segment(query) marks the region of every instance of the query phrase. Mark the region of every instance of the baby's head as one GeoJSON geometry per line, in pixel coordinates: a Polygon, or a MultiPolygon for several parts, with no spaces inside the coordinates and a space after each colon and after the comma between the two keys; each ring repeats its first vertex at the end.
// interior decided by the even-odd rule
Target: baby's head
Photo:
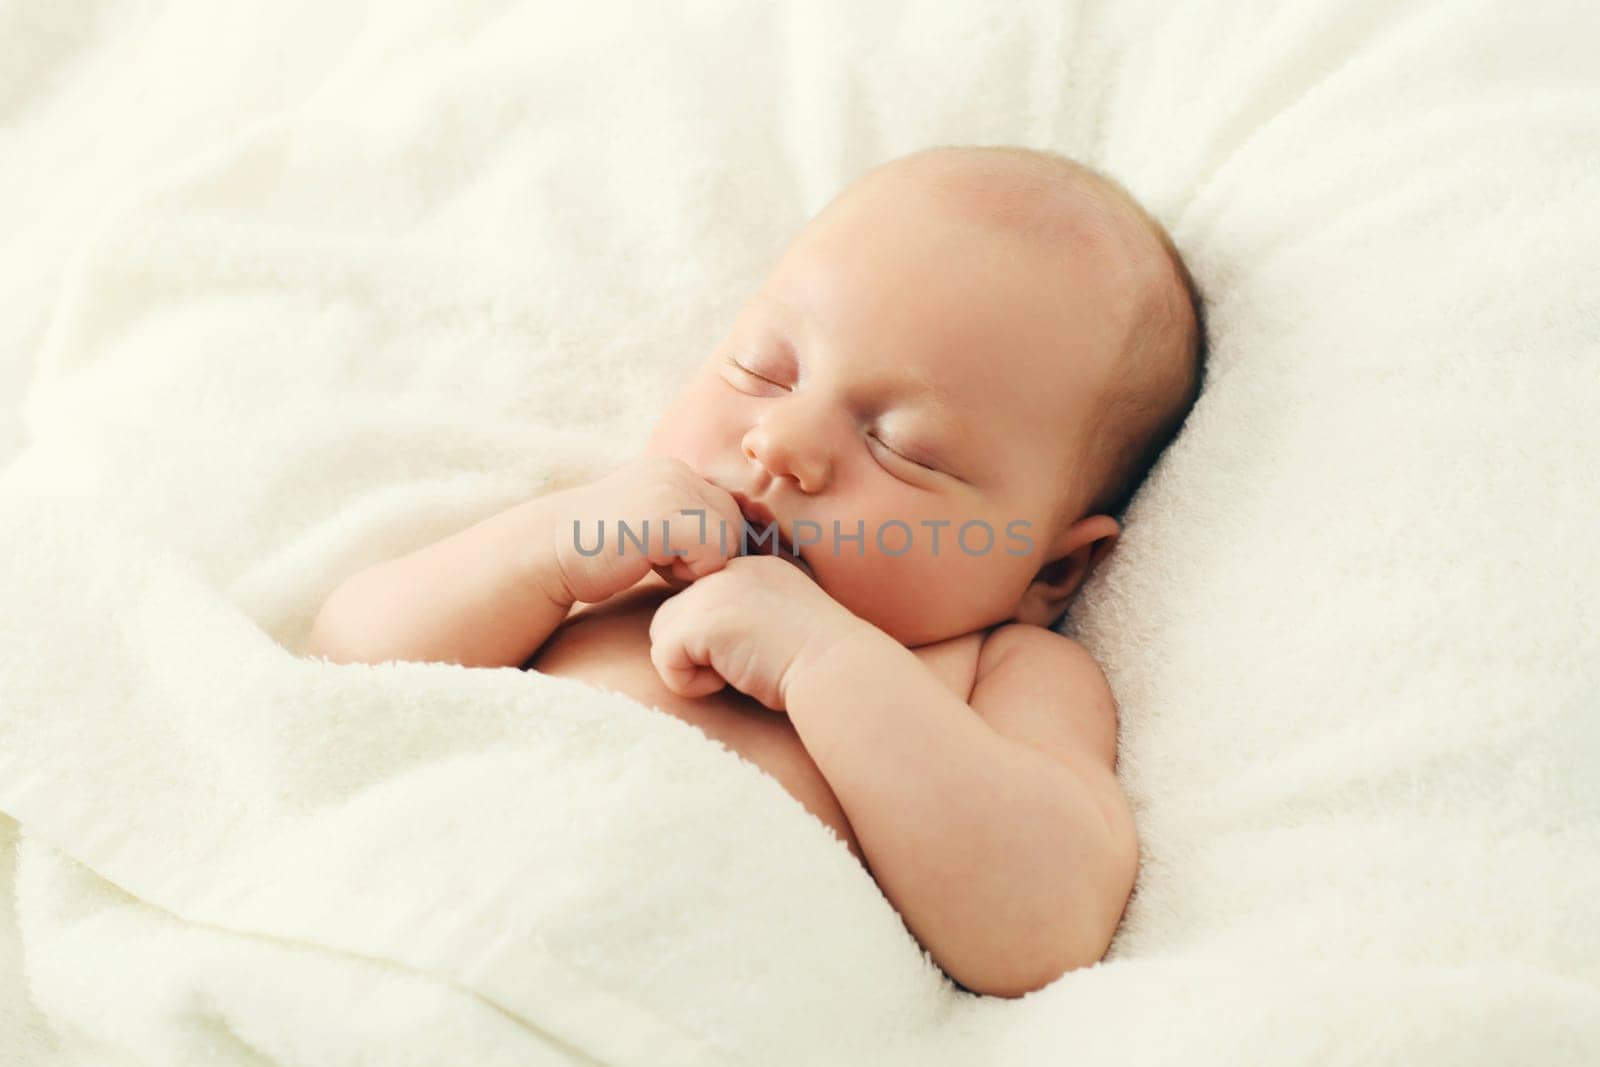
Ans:
{"type": "Polygon", "coordinates": [[[718,346],[669,407],[650,436],[647,454],[677,456],[706,478],[770,511],[821,587],[852,611],[913,647],[1014,619],[1048,627],[1059,620],[1082,582],[1116,542],[1122,510],[1193,404],[1203,371],[1203,321],[1196,289],[1165,232],[1117,184],[1063,157],[1018,147],[939,147],[896,159],[867,173],[827,205],[801,232],[718,346]]]}

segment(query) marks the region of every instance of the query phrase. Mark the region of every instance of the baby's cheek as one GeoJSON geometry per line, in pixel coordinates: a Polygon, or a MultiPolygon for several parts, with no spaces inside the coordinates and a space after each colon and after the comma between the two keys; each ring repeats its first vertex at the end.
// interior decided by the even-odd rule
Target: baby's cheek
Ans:
{"type": "Polygon", "coordinates": [[[653,430],[645,446],[644,454],[649,457],[670,457],[680,459],[693,469],[704,472],[709,456],[706,446],[691,424],[686,426],[682,420],[675,419],[661,421],[653,430]]]}
{"type": "Polygon", "coordinates": [[[974,564],[980,561],[946,558],[944,545],[936,559],[929,552],[897,557],[880,552],[869,542],[864,556],[856,557],[854,544],[844,543],[836,556],[830,543],[818,546],[822,554],[811,559],[820,586],[850,611],[911,646],[951,636],[980,625],[977,621],[989,607],[985,602],[983,568],[974,564]]]}
{"type": "Polygon", "coordinates": [[[671,456],[682,460],[703,473],[724,467],[740,457],[740,442],[744,434],[738,422],[738,413],[718,401],[714,386],[698,381],[690,384],[665,411],[652,429],[644,453],[650,456],[671,456]]]}

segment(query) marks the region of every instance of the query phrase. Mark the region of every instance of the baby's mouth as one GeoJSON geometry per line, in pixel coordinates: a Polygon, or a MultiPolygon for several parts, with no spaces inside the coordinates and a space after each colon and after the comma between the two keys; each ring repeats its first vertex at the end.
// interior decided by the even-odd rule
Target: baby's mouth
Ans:
{"type": "Polygon", "coordinates": [[[744,556],[760,554],[775,556],[793,564],[813,578],[815,574],[800,552],[783,533],[780,525],[775,522],[767,523],[747,512],[742,512],[745,524],[739,544],[739,555],[744,556]],[[762,537],[770,529],[769,536],[762,537]]]}

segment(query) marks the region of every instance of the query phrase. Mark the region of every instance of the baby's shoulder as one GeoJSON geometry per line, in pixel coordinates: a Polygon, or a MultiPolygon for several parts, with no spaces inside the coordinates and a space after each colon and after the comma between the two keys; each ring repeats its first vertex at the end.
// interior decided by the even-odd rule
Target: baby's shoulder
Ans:
{"type": "Polygon", "coordinates": [[[1002,733],[1038,734],[1040,741],[1053,734],[1051,749],[1067,746],[1107,767],[1115,762],[1117,746],[1117,706],[1106,677],[1091,653],[1082,644],[1053,630],[1025,623],[1006,623],[985,633],[979,650],[971,706],[1002,733]]]}
{"type": "Polygon", "coordinates": [[[1080,660],[1084,657],[1092,658],[1086,649],[1078,642],[1056,631],[1032,624],[1019,622],[1006,622],[968,636],[979,638],[980,661],[989,666],[994,666],[1003,659],[1020,657],[1031,660],[1039,658],[1060,658],[1080,660]]]}
{"type": "Polygon", "coordinates": [[[985,635],[985,631],[977,631],[910,649],[921,662],[946,684],[951,690],[964,699],[969,700],[977,675],[977,665],[985,635]]]}

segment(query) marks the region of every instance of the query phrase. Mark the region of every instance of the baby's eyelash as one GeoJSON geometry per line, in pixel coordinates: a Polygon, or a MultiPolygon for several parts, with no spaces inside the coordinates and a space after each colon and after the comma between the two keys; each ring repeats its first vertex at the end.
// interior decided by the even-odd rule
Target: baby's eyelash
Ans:
{"type": "Polygon", "coordinates": [[[750,376],[773,386],[786,389],[790,387],[781,384],[754,371],[740,363],[734,358],[730,356],[726,361],[728,365],[750,376]]]}
{"type": "MultiPolygon", "coordinates": [[[[920,469],[933,474],[942,474],[940,468],[913,458],[891,445],[875,432],[867,436],[899,459],[920,469]]],[[[791,388],[752,370],[738,361],[735,357],[730,355],[725,358],[725,364],[750,377],[776,388],[787,390],[791,388]]]]}
{"type": "Polygon", "coordinates": [[[868,436],[875,440],[886,449],[901,459],[930,472],[937,472],[936,468],[912,458],[904,453],[893,447],[876,434],[872,434],[868,436]]]}

